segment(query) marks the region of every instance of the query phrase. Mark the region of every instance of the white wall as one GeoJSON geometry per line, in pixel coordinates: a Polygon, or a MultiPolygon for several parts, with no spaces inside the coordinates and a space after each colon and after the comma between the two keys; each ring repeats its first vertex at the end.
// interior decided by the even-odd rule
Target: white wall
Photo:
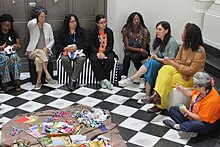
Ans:
{"type": "Polygon", "coordinates": [[[212,4],[214,0],[107,0],[107,12],[108,26],[112,29],[114,33],[115,43],[114,48],[120,59],[121,63],[123,59],[123,50],[122,37],[120,32],[122,27],[125,23],[127,18],[131,12],[136,11],[142,14],[146,25],[150,31],[151,35],[151,44],[155,35],[155,27],[156,23],[162,20],[166,20],[166,21],[170,22],[172,29],[172,35],[176,38],[178,42],[181,42],[181,34],[184,26],[187,22],[191,22],[196,23],[202,30],[204,18],[204,14],[206,11],[212,4]]]}
{"type": "Polygon", "coordinates": [[[220,51],[220,41],[219,37],[220,31],[219,27],[220,25],[220,0],[216,0],[214,4],[207,10],[204,16],[204,24],[203,33],[204,41],[208,44],[214,47],[219,49],[220,51]]]}

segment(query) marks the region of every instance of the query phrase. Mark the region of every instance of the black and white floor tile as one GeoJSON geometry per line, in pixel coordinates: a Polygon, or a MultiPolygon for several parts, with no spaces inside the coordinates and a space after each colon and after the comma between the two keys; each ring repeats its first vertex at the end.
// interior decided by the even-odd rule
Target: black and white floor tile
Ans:
{"type": "Polygon", "coordinates": [[[220,132],[216,134],[204,136],[199,135],[199,136],[195,138],[181,139],[179,138],[176,130],[170,129],[162,123],[163,119],[169,118],[167,110],[156,114],[146,112],[147,109],[154,105],[149,104],[141,105],[137,104],[137,100],[144,95],[144,91],[138,88],[138,85],[135,84],[126,88],[122,88],[115,86],[112,91],[100,88],[99,85],[83,85],[78,89],[72,92],[68,90],[68,86],[61,84],[53,85],[53,86],[45,84],[40,91],[33,91],[34,86],[25,78],[29,75],[24,73],[22,76],[22,92],[16,92],[12,88],[5,94],[0,94],[0,99],[3,103],[0,108],[0,113],[4,115],[4,117],[0,119],[0,131],[3,124],[7,123],[11,119],[17,115],[22,113],[26,113],[51,109],[60,109],[76,104],[81,104],[93,107],[98,107],[109,110],[111,113],[112,122],[119,124],[119,130],[128,147],[150,147],[154,146],[157,147],[172,146],[177,147],[202,146],[207,147],[220,146],[220,132]]]}

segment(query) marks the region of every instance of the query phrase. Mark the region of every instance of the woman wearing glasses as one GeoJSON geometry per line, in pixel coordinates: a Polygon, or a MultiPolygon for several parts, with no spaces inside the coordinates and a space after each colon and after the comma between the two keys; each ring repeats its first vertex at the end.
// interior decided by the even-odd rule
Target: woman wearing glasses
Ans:
{"type": "Polygon", "coordinates": [[[185,105],[180,104],[179,106],[172,106],[169,111],[172,120],[167,119],[163,120],[163,123],[168,126],[172,128],[181,131],[178,133],[181,138],[196,137],[197,133],[202,134],[206,134],[214,132],[219,129],[220,121],[219,119],[220,115],[220,97],[218,91],[212,86],[214,86],[214,82],[212,78],[206,73],[202,72],[197,72],[193,78],[195,91],[189,91],[184,88],[179,84],[176,85],[176,89],[181,92],[186,96],[191,98],[191,102],[188,110],[185,105]]]}
{"type": "Polygon", "coordinates": [[[67,14],[65,17],[62,30],[60,32],[56,40],[56,48],[58,51],[58,57],[61,54],[62,63],[66,72],[67,72],[70,79],[69,88],[72,91],[79,87],[79,85],[77,81],[78,76],[79,77],[81,70],[82,72],[83,65],[86,59],[87,54],[87,50],[89,46],[89,43],[88,38],[84,29],[80,26],[79,21],[77,16],[73,14],[67,14]],[[71,61],[74,61],[74,65],[72,68],[71,64],[71,61]]]}
{"type": "Polygon", "coordinates": [[[107,26],[107,20],[105,16],[101,14],[98,14],[95,19],[96,23],[96,27],[95,28],[92,32],[91,35],[91,40],[90,57],[92,64],[92,68],[94,72],[96,79],[99,83],[102,88],[107,88],[111,90],[113,89],[113,85],[112,84],[109,80],[110,80],[110,71],[112,70],[114,63],[114,58],[115,54],[113,50],[114,39],[113,36],[113,31],[109,28],[107,26]]]}
{"type": "Polygon", "coordinates": [[[52,51],[51,50],[54,44],[54,38],[52,28],[50,24],[45,22],[46,20],[47,10],[41,7],[37,6],[33,11],[32,20],[29,21],[27,25],[28,29],[29,29],[30,37],[29,43],[26,50],[28,54],[28,58],[32,60],[34,60],[35,66],[36,64],[37,80],[34,89],[34,90],[38,90],[41,89],[42,85],[41,78],[43,72],[45,73],[46,77],[46,82],[50,84],[56,84],[56,81],[52,79],[51,75],[49,74],[47,66],[49,57],[52,53],[52,51]]]}

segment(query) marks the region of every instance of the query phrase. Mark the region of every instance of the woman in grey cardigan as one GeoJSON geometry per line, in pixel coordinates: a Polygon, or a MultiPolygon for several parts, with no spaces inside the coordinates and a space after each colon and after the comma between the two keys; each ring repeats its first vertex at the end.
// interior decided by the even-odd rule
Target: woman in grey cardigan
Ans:
{"type": "Polygon", "coordinates": [[[29,30],[30,35],[30,39],[29,44],[26,50],[28,53],[28,58],[32,60],[34,60],[35,66],[36,64],[37,79],[36,86],[35,84],[34,90],[38,90],[42,87],[41,81],[41,77],[44,70],[46,77],[46,81],[50,84],[56,84],[56,81],[52,79],[52,78],[48,71],[47,67],[49,55],[51,55],[51,50],[54,44],[54,38],[52,29],[51,25],[45,22],[45,20],[47,13],[46,9],[37,6],[33,11],[32,20],[29,21],[27,25],[29,30]]]}

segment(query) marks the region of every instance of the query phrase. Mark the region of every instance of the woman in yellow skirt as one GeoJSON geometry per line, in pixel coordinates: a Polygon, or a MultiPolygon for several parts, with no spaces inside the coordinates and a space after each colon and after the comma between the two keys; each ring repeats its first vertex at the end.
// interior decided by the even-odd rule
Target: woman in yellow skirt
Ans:
{"type": "Polygon", "coordinates": [[[166,65],[165,65],[159,70],[153,94],[147,99],[144,101],[147,103],[153,103],[156,105],[151,108],[148,109],[147,112],[152,112],[152,113],[161,111],[161,110],[166,108],[166,100],[168,95],[176,85],[177,83],[180,84],[185,87],[191,87],[193,86],[193,82],[192,78],[195,73],[199,71],[204,71],[206,57],[205,50],[203,46],[203,41],[201,32],[200,28],[196,25],[192,23],[187,23],[185,26],[182,36],[182,40],[183,42],[181,45],[177,55],[175,59],[173,60],[166,58],[164,59],[166,65]]]}

